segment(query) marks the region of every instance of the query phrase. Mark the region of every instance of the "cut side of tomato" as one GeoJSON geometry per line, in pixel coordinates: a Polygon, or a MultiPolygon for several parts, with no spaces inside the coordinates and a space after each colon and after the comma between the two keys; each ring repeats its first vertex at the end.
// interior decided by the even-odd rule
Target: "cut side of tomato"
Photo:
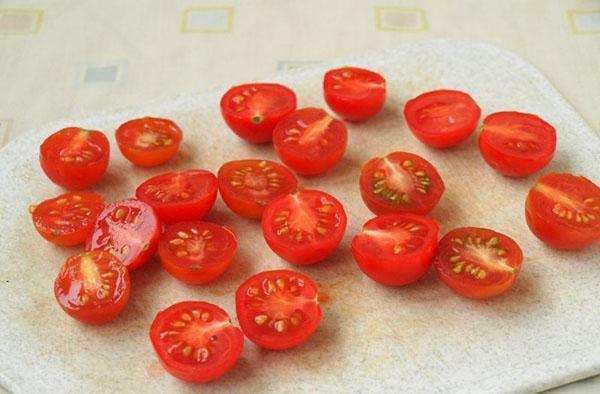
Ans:
{"type": "Polygon", "coordinates": [[[128,199],[109,204],[98,216],[92,232],[86,242],[86,250],[90,251],[100,249],[112,253],[131,271],[141,267],[148,262],[157,249],[161,228],[159,219],[152,207],[141,201],[134,199],[128,199]]]}
{"type": "Polygon", "coordinates": [[[296,109],[297,101],[295,93],[287,87],[279,84],[271,83],[252,83],[233,87],[224,94],[220,104],[222,116],[229,127],[241,138],[251,143],[263,143],[271,141],[273,130],[277,123],[296,109]]]}
{"type": "Polygon", "coordinates": [[[482,110],[471,97],[466,93],[454,90],[436,90],[424,93],[408,101],[404,108],[404,113],[408,126],[416,137],[426,145],[436,148],[446,148],[454,146],[465,140],[472,134],[476,127],[482,110]]]}
{"type": "Polygon", "coordinates": [[[482,156],[489,165],[502,174],[515,177],[523,177],[531,175],[546,166],[552,160],[556,147],[556,132],[555,128],[536,115],[511,111],[513,112],[499,112],[489,115],[484,119],[482,132],[479,137],[479,146],[482,156]]]}
{"type": "Polygon", "coordinates": [[[302,273],[286,270],[275,270],[258,273],[247,280],[236,291],[236,310],[238,319],[243,332],[251,341],[264,348],[275,350],[287,349],[305,342],[317,329],[323,316],[318,300],[318,290],[316,284],[308,277],[302,273]]]}
{"type": "Polygon", "coordinates": [[[347,129],[343,122],[328,115],[326,111],[316,108],[303,108],[292,113],[277,124],[273,133],[273,141],[276,152],[282,161],[296,172],[303,175],[315,175],[325,172],[337,164],[342,158],[345,152],[347,143],[347,129]]]}
{"type": "Polygon", "coordinates": [[[54,290],[57,301],[63,310],[72,317],[85,323],[92,324],[102,324],[114,320],[123,310],[129,299],[131,288],[129,272],[119,259],[107,252],[101,251],[90,251],[82,254],[70,257],[63,265],[55,281],[54,290]]]}
{"type": "Polygon", "coordinates": [[[379,74],[370,70],[354,67],[342,67],[344,68],[334,69],[329,71],[325,74],[323,84],[325,100],[331,109],[340,116],[345,119],[352,121],[363,121],[377,114],[384,105],[386,97],[386,80],[379,74]]]}
{"type": "Polygon", "coordinates": [[[312,264],[324,259],[332,253],[340,243],[346,228],[347,220],[346,214],[342,205],[336,198],[324,192],[316,190],[301,190],[294,193],[281,197],[270,202],[265,209],[262,220],[262,229],[266,242],[273,251],[283,259],[296,264],[312,264]]]}
{"type": "Polygon", "coordinates": [[[201,219],[210,211],[217,197],[218,184],[216,176],[209,171],[196,169],[179,172],[170,172],[156,176],[142,183],[136,190],[136,197],[152,207],[163,222],[169,224],[186,220],[201,219]]]}
{"type": "Polygon", "coordinates": [[[226,162],[218,171],[218,178],[219,190],[224,201],[229,208],[238,215],[253,219],[261,219],[266,204],[275,198],[294,192],[297,188],[298,184],[296,177],[288,168],[276,162],[258,159],[249,159],[226,162]]]}
{"type": "Polygon", "coordinates": [[[193,301],[187,301],[174,304],[157,314],[150,328],[150,339],[160,361],[166,370],[174,376],[185,381],[200,383],[205,383],[217,379],[233,368],[237,362],[243,349],[244,339],[240,329],[233,326],[227,313],[216,305],[205,302],[193,301]]]}
{"type": "Polygon", "coordinates": [[[489,229],[472,227],[453,229],[440,240],[434,262],[434,267],[440,279],[455,292],[465,297],[476,299],[490,298],[502,294],[511,288],[521,268],[523,258],[523,254],[518,244],[508,236],[489,229]]]}
{"type": "Polygon", "coordinates": [[[431,211],[438,203],[445,189],[444,184],[435,167],[425,159],[415,154],[404,152],[393,152],[382,158],[373,158],[365,164],[361,172],[360,181],[360,189],[362,198],[366,205],[373,213],[377,214],[406,212],[424,215],[431,211]]]}
{"type": "Polygon", "coordinates": [[[532,232],[541,240],[553,248],[567,250],[574,250],[586,248],[600,241],[600,188],[587,178],[566,173],[550,173],[541,177],[528,193],[525,210],[527,223],[532,232]]]}
{"type": "Polygon", "coordinates": [[[110,150],[108,138],[101,132],[74,127],[70,127],[58,131],[44,140],[40,147],[40,163],[44,172],[52,182],[67,189],[78,190],[85,189],[97,183],[105,172],[108,165],[110,150]]]}
{"type": "Polygon", "coordinates": [[[173,157],[177,152],[183,137],[183,131],[172,121],[168,119],[145,117],[144,118],[134,119],[123,124],[116,130],[116,138],[119,148],[122,153],[129,161],[138,166],[147,167],[156,166],[164,163],[173,157]]]}
{"type": "Polygon", "coordinates": [[[370,220],[364,224],[362,232],[354,237],[351,245],[353,255],[359,267],[367,276],[382,284],[396,286],[409,284],[417,280],[427,273],[432,263],[437,244],[439,227],[436,221],[423,216],[405,213],[382,215],[370,220]]]}
{"type": "Polygon", "coordinates": [[[97,217],[104,207],[104,200],[102,196],[96,193],[81,191],[66,193],[31,206],[30,211],[34,225],[39,234],[47,240],[58,245],[70,246],[83,244],[92,231],[97,217]]]}

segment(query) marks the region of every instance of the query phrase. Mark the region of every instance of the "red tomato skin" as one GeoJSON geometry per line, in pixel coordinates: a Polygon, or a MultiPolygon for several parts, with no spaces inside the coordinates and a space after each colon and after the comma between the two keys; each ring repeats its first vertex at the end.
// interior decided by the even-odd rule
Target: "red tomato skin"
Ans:
{"type": "Polygon", "coordinates": [[[235,86],[228,90],[222,97],[220,104],[221,112],[224,120],[231,130],[236,133],[239,137],[250,143],[259,144],[271,142],[273,131],[277,123],[294,111],[297,105],[297,99],[293,90],[283,85],[272,83],[253,83],[235,86]],[[260,123],[254,123],[251,119],[246,116],[240,116],[228,108],[228,101],[239,91],[258,86],[270,89],[276,89],[286,96],[289,101],[289,108],[278,113],[270,113],[269,116],[264,117],[260,123]]]}
{"type": "Polygon", "coordinates": [[[50,151],[50,147],[56,139],[61,139],[60,133],[76,133],[83,129],[76,127],[68,127],[57,132],[48,137],[40,146],[40,152],[39,156],[41,167],[44,172],[52,182],[66,189],[73,190],[81,190],[86,189],[96,184],[102,177],[108,166],[110,151],[110,145],[106,136],[100,131],[89,130],[90,138],[94,138],[97,145],[105,152],[99,160],[83,165],[67,162],[51,157],[50,151]]]}

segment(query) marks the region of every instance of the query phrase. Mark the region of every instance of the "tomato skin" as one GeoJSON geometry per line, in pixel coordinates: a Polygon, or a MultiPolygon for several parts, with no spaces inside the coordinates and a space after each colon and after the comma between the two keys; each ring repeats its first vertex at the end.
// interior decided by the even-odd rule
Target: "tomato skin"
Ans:
{"type": "Polygon", "coordinates": [[[404,214],[389,214],[376,217],[366,222],[363,227],[364,230],[389,230],[389,224],[395,222],[403,222],[417,224],[428,231],[424,234],[420,234],[423,241],[419,248],[411,252],[395,255],[385,251],[384,246],[377,244],[376,239],[367,241],[362,239],[364,233],[359,233],[353,238],[351,246],[352,254],[360,269],[373,280],[382,284],[392,286],[401,286],[415,282],[428,272],[436,251],[439,227],[437,222],[424,216],[402,213],[404,214]]]}
{"type": "Polygon", "coordinates": [[[382,108],[386,99],[386,80],[379,74],[370,70],[354,67],[342,67],[344,68],[330,70],[325,74],[323,82],[324,98],[330,108],[337,114],[343,118],[350,121],[364,121],[376,115],[382,108]],[[362,89],[352,89],[352,92],[345,91],[343,87],[335,89],[335,86],[344,86],[339,84],[343,78],[358,78],[370,84],[379,85],[376,88],[366,87],[362,89]]]}
{"type": "Polygon", "coordinates": [[[566,173],[551,173],[542,176],[530,190],[528,194],[525,206],[525,213],[527,224],[534,235],[552,248],[563,250],[578,250],[586,248],[600,241],[600,188],[587,178],[566,173]],[[579,197],[578,201],[582,210],[574,214],[569,221],[565,213],[562,219],[558,214],[563,210],[557,208],[558,202],[550,200],[543,192],[545,187],[551,187],[574,198],[579,197]],[[576,220],[578,213],[581,218],[582,213],[588,222],[583,224],[581,219],[579,224],[576,220]],[[587,199],[588,203],[583,202],[587,199]]]}
{"type": "Polygon", "coordinates": [[[40,146],[40,160],[41,168],[51,181],[64,188],[72,190],[80,190],[88,188],[97,183],[105,172],[109,162],[110,146],[107,138],[101,131],[87,130],[76,127],[70,127],[60,130],[45,139],[40,146]],[[92,156],[87,158],[79,154],[81,149],[86,149],[92,156]]]}
{"type": "Polygon", "coordinates": [[[297,101],[295,93],[289,87],[274,83],[251,83],[231,87],[222,97],[220,104],[221,111],[223,118],[231,130],[235,132],[239,137],[251,143],[265,143],[271,141],[273,130],[277,123],[296,109],[297,101]],[[257,109],[260,113],[257,118],[256,112],[246,108],[238,111],[233,107],[237,105],[242,106],[242,103],[233,103],[235,98],[249,96],[243,95],[245,90],[249,95],[260,94],[262,102],[260,102],[257,109]],[[274,103],[278,105],[273,109],[274,103]]]}

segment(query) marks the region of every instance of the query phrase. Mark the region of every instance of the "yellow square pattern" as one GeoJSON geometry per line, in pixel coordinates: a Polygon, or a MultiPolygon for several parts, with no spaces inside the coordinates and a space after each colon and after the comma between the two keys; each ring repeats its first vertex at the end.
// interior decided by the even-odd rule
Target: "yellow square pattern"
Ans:
{"type": "Polygon", "coordinates": [[[13,9],[0,9],[0,35],[29,34],[35,34],[39,32],[43,21],[44,12],[41,10],[13,9]]]}
{"type": "Polygon", "coordinates": [[[395,31],[410,32],[427,31],[429,30],[427,18],[425,10],[421,9],[410,9],[395,7],[389,7],[375,6],[375,21],[377,29],[383,31],[395,31]]]}
{"type": "Polygon", "coordinates": [[[233,23],[234,11],[233,7],[207,7],[203,8],[189,8],[184,10],[182,20],[181,31],[187,33],[218,33],[231,32],[233,28],[233,23]]]}
{"type": "Polygon", "coordinates": [[[600,9],[598,10],[567,10],[572,32],[576,34],[600,34],[600,9]]]}

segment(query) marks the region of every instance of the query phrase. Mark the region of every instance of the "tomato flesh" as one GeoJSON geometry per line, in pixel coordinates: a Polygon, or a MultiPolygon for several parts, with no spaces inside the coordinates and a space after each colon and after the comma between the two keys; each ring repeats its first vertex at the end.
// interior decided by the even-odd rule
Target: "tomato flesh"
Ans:
{"type": "Polygon", "coordinates": [[[345,152],[347,143],[347,129],[343,122],[328,115],[324,110],[316,108],[303,108],[292,113],[277,124],[273,133],[273,141],[276,152],[282,161],[296,172],[303,175],[316,175],[324,172],[335,166],[342,158],[345,152]]]}
{"type": "Polygon", "coordinates": [[[367,276],[380,283],[387,285],[397,286],[409,284],[417,280],[427,273],[432,263],[437,244],[439,226],[436,221],[423,216],[405,213],[382,215],[370,220],[364,224],[362,232],[354,237],[351,245],[353,255],[359,267],[367,276]]]}
{"type": "Polygon", "coordinates": [[[40,163],[44,172],[52,182],[67,189],[78,190],[85,189],[97,183],[105,172],[108,165],[110,149],[109,142],[105,135],[101,131],[88,130],[76,127],[70,127],[58,131],[44,140],[40,147],[40,163]]]}
{"type": "Polygon", "coordinates": [[[298,185],[297,179],[291,171],[281,164],[272,161],[255,159],[230,161],[222,165],[218,172],[218,178],[219,190],[223,200],[230,209],[238,215],[253,219],[260,219],[268,202],[278,197],[294,192],[298,185]]]}
{"type": "Polygon", "coordinates": [[[360,189],[362,198],[368,208],[375,214],[394,213],[406,212],[424,215],[431,211],[438,203],[445,189],[444,183],[434,166],[422,157],[411,153],[403,152],[393,152],[382,158],[373,158],[365,164],[361,172],[360,181],[360,189]]]}
{"type": "Polygon", "coordinates": [[[174,376],[185,381],[200,383],[205,383],[219,378],[234,367],[242,352],[244,340],[243,335],[239,328],[233,326],[227,313],[216,305],[205,302],[193,301],[187,301],[174,304],[157,314],[150,328],[149,334],[151,341],[160,361],[166,370],[174,376]]]}
{"type": "Polygon", "coordinates": [[[55,297],[63,310],[72,317],[85,323],[92,324],[102,324],[114,320],[123,310],[129,299],[131,288],[129,272],[119,259],[107,252],[101,251],[90,251],[79,255],[73,256],[66,260],[55,281],[54,288],[55,297]]]}
{"type": "Polygon", "coordinates": [[[600,240],[600,187],[584,177],[565,173],[550,173],[541,177],[528,193],[525,210],[527,223],[532,232],[541,240],[553,248],[567,250],[577,250],[591,246],[600,240]]]}
{"type": "Polygon", "coordinates": [[[523,257],[522,251],[517,243],[509,237],[489,229],[472,227],[453,229],[440,240],[433,265],[440,279],[455,292],[465,297],[476,299],[483,299],[498,296],[511,288],[521,268],[523,257]]]}
{"type": "Polygon", "coordinates": [[[261,347],[274,350],[282,350],[296,346],[306,341],[317,329],[323,316],[318,300],[318,290],[316,284],[307,276],[301,273],[287,270],[275,270],[258,273],[247,280],[236,290],[236,313],[242,330],[249,339],[261,347]]]}
{"type": "Polygon", "coordinates": [[[341,203],[334,197],[324,192],[316,190],[300,190],[295,193],[283,196],[269,203],[264,212],[262,220],[262,229],[266,242],[273,251],[282,258],[292,263],[299,264],[312,264],[324,259],[332,253],[341,242],[347,223],[346,213],[341,203]]]}
{"type": "Polygon", "coordinates": [[[272,140],[273,130],[277,123],[296,109],[297,101],[295,93],[287,87],[279,84],[271,83],[253,83],[233,87],[224,94],[220,104],[222,116],[229,127],[241,138],[251,143],[264,143],[272,140]]]}

